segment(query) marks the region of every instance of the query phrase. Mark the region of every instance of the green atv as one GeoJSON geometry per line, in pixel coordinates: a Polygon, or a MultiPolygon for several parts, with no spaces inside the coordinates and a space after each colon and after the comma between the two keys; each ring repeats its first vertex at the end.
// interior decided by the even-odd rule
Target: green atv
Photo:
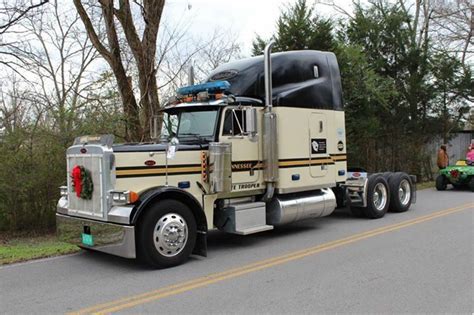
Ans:
{"type": "Polygon", "coordinates": [[[452,184],[454,188],[460,188],[464,186],[468,186],[470,190],[474,192],[474,163],[469,164],[464,160],[459,160],[456,165],[452,165],[445,168],[439,171],[439,175],[436,179],[436,189],[440,191],[442,190],[446,190],[448,184],[452,184]]]}

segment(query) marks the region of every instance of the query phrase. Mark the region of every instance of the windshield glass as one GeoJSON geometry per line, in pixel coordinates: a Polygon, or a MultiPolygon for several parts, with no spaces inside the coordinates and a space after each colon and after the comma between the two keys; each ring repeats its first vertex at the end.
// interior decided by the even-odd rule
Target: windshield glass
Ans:
{"type": "Polygon", "coordinates": [[[162,138],[167,139],[174,136],[178,137],[180,140],[184,138],[211,140],[213,139],[215,130],[218,112],[217,110],[205,110],[201,111],[182,111],[169,113],[165,113],[163,119],[162,138]]]}

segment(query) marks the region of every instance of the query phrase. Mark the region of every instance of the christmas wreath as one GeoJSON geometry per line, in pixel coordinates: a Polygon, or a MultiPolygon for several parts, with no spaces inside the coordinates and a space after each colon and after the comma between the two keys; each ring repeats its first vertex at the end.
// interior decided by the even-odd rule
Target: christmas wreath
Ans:
{"type": "Polygon", "coordinates": [[[75,192],[77,197],[88,200],[92,199],[93,189],[93,184],[92,177],[90,171],[82,166],[76,165],[72,170],[71,174],[73,191],[75,192]]]}

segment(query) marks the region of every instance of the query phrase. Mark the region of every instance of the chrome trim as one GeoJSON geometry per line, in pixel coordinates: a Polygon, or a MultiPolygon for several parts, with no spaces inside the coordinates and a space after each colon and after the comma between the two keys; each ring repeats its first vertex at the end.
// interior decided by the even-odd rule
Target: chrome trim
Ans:
{"type": "Polygon", "coordinates": [[[274,197],[267,205],[266,223],[272,225],[281,225],[291,223],[302,220],[326,216],[330,215],[336,207],[336,198],[332,189],[322,189],[320,190],[312,191],[305,194],[291,195],[279,195],[274,197]]]}
{"type": "Polygon", "coordinates": [[[367,207],[367,192],[368,178],[364,177],[358,178],[351,178],[347,179],[345,183],[340,185],[345,188],[346,192],[346,197],[350,205],[358,207],[367,207]]]}
{"type": "Polygon", "coordinates": [[[265,95],[265,103],[266,109],[268,106],[268,110],[271,111],[272,105],[272,74],[271,55],[271,51],[272,47],[275,43],[275,40],[272,40],[265,46],[264,51],[264,73],[265,95]]]}
{"type": "Polygon", "coordinates": [[[208,167],[209,173],[210,193],[226,193],[232,191],[232,170],[231,166],[232,162],[232,143],[214,142],[209,143],[209,160],[208,167]]]}
{"type": "Polygon", "coordinates": [[[57,213],[66,214],[68,214],[68,199],[66,197],[62,197],[58,200],[57,207],[57,213]]]}
{"type": "MultiPolygon", "coordinates": [[[[115,158],[112,148],[107,145],[103,145],[96,143],[90,144],[77,144],[68,148],[66,153],[67,161],[67,171],[68,177],[71,172],[72,168],[75,164],[83,165],[91,171],[91,175],[93,179],[94,185],[93,196],[91,200],[85,200],[77,197],[73,191],[72,181],[67,179],[68,193],[68,197],[69,201],[67,214],[96,220],[107,221],[107,212],[112,205],[107,193],[107,191],[115,187],[115,158]],[[86,149],[87,153],[81,153],[81,149],[86,149]]],[[[110,142],[112,138],[110,137],[104,142],[110,142]]]]}
{"type": "Polygon", "coordinates": [[[263,156],[264,178],[267,188],[262,200],[266,202],[270,201],[274,195],[275,187],[274,183],[278,181],[278,160],[277,137],[277,119],[276,114],[272,112],[272,76],[271,53],[272,46],[276,43],[273,39],[265,46],[264,53],[264,72],[265,94],[265,112],[263,116],[263,156]]]}
{"type": "Polygon", "coordinates": [[[135,230],[134,226],[127,226],[90,220],[82,218],[68,216],[56,213],[57,236],[59,240],[76,245],[80,247],[107,253],[126,258],[136,258],[135,243],[135,230]],[[81,236],[84,231],[84,227],[88,227],[94,239],[94,246],[89,246],[82,244],[81,236]]]}
{"type": "Polygon", "coordinates": [[[315,190],[319,189],[336,187],[336,183],[333,183],[329,185],[327,184],[315,185],[299,187],[283,188],[277,188],[276,191],[277,194],[284,194],[301,192],[315,190]]]}
{"type": "Polygon", "coordinates": [[[113,206],[108,213],[108,220],[113,223],[124,224],[130,224],[130,220],[132,211],[134,208],[134,206],[113,206]]]}
{"type": "Polygon", "coordinates": [[[188,228],[186,220],[178,214],[174,213],[167,213],[158,220],[154,228],[153,240],[156,250],[162,255],[166,257],[173,257],[182,252],[185,247],[188,240],[188,228]]]}
{"type": "Polygon", "coordinates": [[[378,211],[382,211],[385,207],[388,201],[387,199],[388,195],[387,188],[384,183],[377,183],[374,188],[373,201],[373,203],[375,207],[378,211]]]}
{"type": "Polygon", "coordinates": [[[405,206],[408,204],[411,198],[411,189],[410,184],[407,179],[403,179],[400,184],[399,189],[398,196],[402,205],[405,206]]]}
{"type": "Polygon", "coordinates": [[[268,183],[274,183],[278,181],[279,169],[278,153],[277,134],[277,117],[275,113],[271,112],[265,112],[263,115],[263,157],[264,177],[264,181],[268,183]]]}

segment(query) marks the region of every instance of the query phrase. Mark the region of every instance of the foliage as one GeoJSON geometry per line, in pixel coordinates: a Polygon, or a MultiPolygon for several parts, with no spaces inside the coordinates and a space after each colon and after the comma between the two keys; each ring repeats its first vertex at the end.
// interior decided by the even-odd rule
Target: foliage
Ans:
{"type": "MultiPolygon", "coordinates": [[[[441,54],[434,48],[429,36],[422,38],[416,36],[411,15],[401,5],[376,2],[366,8],[356,4],[354,17],[339,32],[342,44],[360,46],[373,73],[391,83],[390,89],[382,93],[383,100],[366,100],[378,107],[377,112],[361,112],[347,103],[349,122],[356,111],[365,116],[370,120],[379,120],[379,126],[375,125],[376,132],[373,137],[366,139],[368,144],[355,147],[354,155],[360,157],[365,153],[366,157],[360,161],[376,172],[384,169],[395,170],[405,170],[418,175],[430,177],[431,169],[429,162],[429,154],[422,149],[424,144],[439,136],[447,141],[450,131],[460,127],[459,122],[466,118],[467,109],[466,102],[472,92],[472,76],[456,58],[445,53],[441,54]]],[[[358,94],[359,90],[352,90],[350,85],[345,94],[358,94]]],[[[349,70],[342,64],[342,71],[349,70]]],[[[358,128],[353,125],[348,127],[358,128]]]]}
{"type": "MultiPolygon", "coordinates": [[[[327,51],[332,51],[335,46],[335,42],[332,33],[333,24],[331,20],[322,18],[314,13],[314,7],[308,6],[306,0],[299,0],[292,6],[288,6],[286,10],[282,12],[277,22],[277,31],[273,38],[275,41],[273,51],[283,51],[294,50],[313,49],[327,51]]],[[[258,35],[253,44],[252,52],[253,56],[261,54],[267,42],[258,35]]]]}
{"type": "MultiPolygon", "coordinates": [[[[346,116],[346,130],[349,165],[362,166],[373,172],[385,170],[403,170],[422,177],[431,177],[430,153],[423,150],[424,145],[437,137],[448,139],[451,131],[458,129],[467,118],[469,103],[473,101],[473,86],[472,73],[457,57],[434,46],[429,32],[430,14],[426,13],[424,21],[417,10],[415,17],[406,9],[408,0],[392,3],[381,1],[371,1],[365,6],[355,1],[353,15],[347,16],[336,24],[317,15],[313,7],[309,7],[306,0],[299,0],[281,12],[273,38],[276,42],[276,50],[311,49],[332,51],[337,55],[340,67],[346,116]]],[[[253,54],[259,54],[267,42],[258,36],[253,43],[253,54]]],[[[430,12],[428,7],[424,7],[424,12],[430,12]]]]}
{"type": "MultiPolygon", "coordinates": [[[[76,112],[68,130],[64,133],[60,129],[55,121],[57,117],[46,112],[39,117],[35,117],[33,112],[27,111],[32,108],[29,102],[7,106],[15,109],[15,115],[5,117],[3,134],[0,135],[0,186],[0,230],[16,230],[41,231],[53,229],[55,220],[55,209],[59,194],[59,186],[64,185],[67,177],[65,173],[66,168],[65,149],[71,145],[75,137],[86,134],[119,134],[121,129],[121,114],[115,106],[116,102],[107,103],[107,98],[103,97],[99,102],[89,99],[87,109],[76,112]],[[24,113],[24,120],[13,120],[12,116],[24,113]]],[[[104,94],[116,93],[104,90],[104,94]]]]}

